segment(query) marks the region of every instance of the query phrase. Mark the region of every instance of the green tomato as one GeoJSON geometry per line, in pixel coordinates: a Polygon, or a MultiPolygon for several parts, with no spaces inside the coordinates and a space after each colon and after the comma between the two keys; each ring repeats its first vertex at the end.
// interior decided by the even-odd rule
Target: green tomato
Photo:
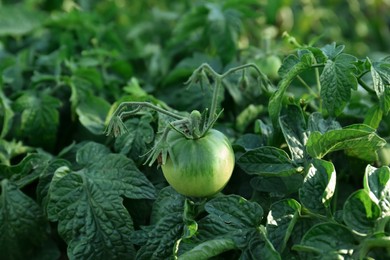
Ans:
{"type": "Polygon", "coordinates": [[[228,138],[222,133],[212,128],[202,137],[198,139],[188,139],[181,134],[175,131],[171,131],[167,136],[167,140],[171,147],[169,151],[169,156],[166,161],[161,167],[164,175],[169,184],[179,193],[186,196],[199,197],[206,197],[214,195],[223,189],[229,180],[232,174],[234,166],[234,153],[228,138]]]}

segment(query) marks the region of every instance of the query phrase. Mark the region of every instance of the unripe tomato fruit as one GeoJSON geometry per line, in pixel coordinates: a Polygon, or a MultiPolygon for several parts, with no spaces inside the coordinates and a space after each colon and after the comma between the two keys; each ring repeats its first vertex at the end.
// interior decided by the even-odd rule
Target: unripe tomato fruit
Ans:
{"type": "Polygon", "coordinates": [[[230,143],[226,136],[218,130],[211,129],[202,137],[198,139],[188,139],[181,134],[175,131],[171,131],[167,136],[167,140],[171,147],[168,157],[165,164],[161,165],[164,176],[170,185],[179,193],[186,196],[199,197],[206,197],[211,196],[222,190],[229,180],[232,174],[234,166],[234,153],[230,143]]]}

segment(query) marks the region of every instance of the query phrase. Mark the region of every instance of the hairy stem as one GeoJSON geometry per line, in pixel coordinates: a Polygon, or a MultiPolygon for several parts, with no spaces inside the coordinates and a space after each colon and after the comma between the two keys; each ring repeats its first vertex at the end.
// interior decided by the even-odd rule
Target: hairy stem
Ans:
{"type": "Polygon", "coordinates": [[[156,111],[169,116],[176,119],[183,119],[184,117],[178,114],[171,112],[148,102],[122,102],[118,107],[113,114],[118,116],[122,119],[126,118],[138,112],[143,108],[145,107],[153,109],[156,111]],[[122,112],[129,106],[137,106],[136,108],[130,111],[128,111],[122,112]]]}

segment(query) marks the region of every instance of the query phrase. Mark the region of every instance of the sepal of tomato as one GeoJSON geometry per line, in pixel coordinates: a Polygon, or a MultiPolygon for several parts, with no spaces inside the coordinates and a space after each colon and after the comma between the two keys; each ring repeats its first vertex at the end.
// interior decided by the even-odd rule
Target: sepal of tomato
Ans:
{"type": "Polygon", "coordinates": [[[197,197],[208,197],[217,193],[223,189],[229,180],[233,171],[235,158],[233,150],[227,137],[219,131],[211,128],[203,137],[196,139],[190,139],[181,134],[176,131],[171,131],[166,138],[170,146],[169,151],[169,156],[165,164],[161,165],[164,176],[170,185],[179,193],[186,196],[197,197]]]}

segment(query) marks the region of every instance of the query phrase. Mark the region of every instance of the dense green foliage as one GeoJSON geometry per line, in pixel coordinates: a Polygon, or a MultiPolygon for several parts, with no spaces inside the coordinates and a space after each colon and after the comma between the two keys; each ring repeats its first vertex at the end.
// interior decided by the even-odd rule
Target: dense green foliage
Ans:
{"type": "Polygon", "coordinates": [[[218,1],[30,0],[23,1],[3,0],[0,5],[0,259],[341,259],[390,259],[390,127],[390,26],[388,1],[329,1],[329,7],[318,3],[324,1],[271,1],[237,0],[218,1]],[[202,111],[210,107],[211,100],[215,101],[216,112],[223,111],[213,126],[229,138],[235,154],[235,166],[231,179],[221,192],[210,198],[183,197],[169,186],[157,164],[144,164],[149,151],[158,141],[162,131],[172,120],[167,115],[145,108],[112,128],[116,138],[103,134],[121,102],[149,102],[157,107],[185,116],[195,109],[202,111]],[[223,76],[216,80],[204,64],[223,76]],[[217,83],[222,83],[215,100],[212,95],[217,83]],[[231,70],[245,64],[251,64],[247,69],[231,70]]]}

